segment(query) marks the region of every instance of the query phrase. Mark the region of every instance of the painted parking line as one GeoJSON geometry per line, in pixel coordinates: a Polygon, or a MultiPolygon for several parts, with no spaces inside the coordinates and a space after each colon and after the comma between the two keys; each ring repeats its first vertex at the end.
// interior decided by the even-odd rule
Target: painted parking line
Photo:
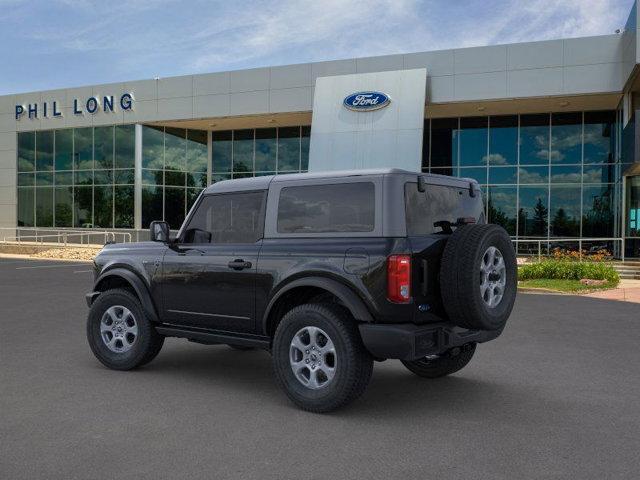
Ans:
{"type": "Polygon", "coordinates": [[[29,269],[36,269],[53,268],[74,267],[82,266],[86,265],[81,263],[79,264],[66,264],[46,265],[28,266],[16,267],[15,266],[16,270],[29,269]]]}
{"type": "Polygon", "coordinates": [[[82,273],[91,273],[94,271],[92,270],[80,270],[72,272],[75,274],[82,273]]]}

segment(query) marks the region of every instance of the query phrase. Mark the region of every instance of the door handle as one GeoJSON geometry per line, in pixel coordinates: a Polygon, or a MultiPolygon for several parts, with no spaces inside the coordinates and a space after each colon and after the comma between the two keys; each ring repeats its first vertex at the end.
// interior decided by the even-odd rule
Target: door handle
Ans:
{"type": "Polygon", "coordinates": [[[228,263],[228,267],[235,270],[240,270],[247,269],[252,267],[252,263],[248,261],[244,261],[243,259],[236,259],[228,263]]]}

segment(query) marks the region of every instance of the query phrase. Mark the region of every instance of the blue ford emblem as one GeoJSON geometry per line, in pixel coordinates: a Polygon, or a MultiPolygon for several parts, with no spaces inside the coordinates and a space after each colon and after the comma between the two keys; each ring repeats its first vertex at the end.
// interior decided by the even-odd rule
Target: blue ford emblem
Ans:
{"type": "Polygon", "coordinates": [[[344,99],[343,103],[346,108],[356,111],[368,111],[377,110],[386,107],[390,102],[390,98],[383,93],[374,91],[365,91],[351,94],[344,99]]]}

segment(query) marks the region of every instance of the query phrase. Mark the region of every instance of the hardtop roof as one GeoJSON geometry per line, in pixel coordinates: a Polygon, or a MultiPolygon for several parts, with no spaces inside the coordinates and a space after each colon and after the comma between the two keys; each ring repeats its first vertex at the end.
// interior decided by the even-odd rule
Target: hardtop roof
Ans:
{"type": "Polygon", "coordinates": [[[423,176],[427,179],[427,183],[431,183],[459,187],[468,187],[470,183],[477,184],[476,180],[469,178],[461,178],[442,175],[413,172],[406,170],[394,168],[382,168],[378,169],[369,169],[334,171],[312,172],[273,175],[227,180],[216,182],[205,189],[205,194],[234,192],[239,191],[267,190],[272,182],[279,183],[303,180],[336,178],[393,175],[397,175],[409,177],[423,176]]]}

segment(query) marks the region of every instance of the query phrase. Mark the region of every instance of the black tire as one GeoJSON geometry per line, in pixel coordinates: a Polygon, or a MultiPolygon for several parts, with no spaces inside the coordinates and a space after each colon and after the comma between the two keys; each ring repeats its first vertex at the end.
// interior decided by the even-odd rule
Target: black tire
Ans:
{"type": "Polygon", "coordinates": [[[300,408],[304,410],[319,413],[329,412],[352,402],[364,392],[371,378],[374,360],[364,347],[355,321],[346,309],[330,304],[306,304],[294,308],[285,315],[277,328],[273,342],[273,364],[276,377],[280,385],[291,400],[300,408]],[[335,373],[332,379],[318,389],[313,389],[306,386],[297,378],[290,363],[291,342],[296,334],[305,327],[317,327],[324,331],[330,338],[335,348],[335,373]]]}
{"type": "MultiPolygon", "coordinates": [[[[517,264],[514,250],[509,236],[502,227],[490,224],[460,226],[449,238],[445,247],[441,263],[440,276],[440,287],[445,309],[451,321],[457,325],[466,328],[484,330],[499,330],[503,328],[513,308],[517,289],[517,264]],[[499,251],[504,262],[504,277],[505,283],[502,289],[491,287],[491,292],[502,290],[502,297],[495,305],[489,306],[481,291],[482,274],[480,270],[481,263],[487,261],[485,255],[491,247],[499,251]]],[[[488,293],[490,289],[485,289],[484,295],[494,295],[488,293]]]]}
{"type": "Polygon", "coordinates": [[[245,346],[239,345],[230,345],[232,344],[228,345],[231,349],[239,351],[247,351],[254,350],[254,347],[245,346]]]}
{"type": "Polygon", "coordinates": [[[457,349],[453,349],[434,359],[429,359],[425,358],[413,361],[402,361],[403,365],[409,370],[420,377],[427,378],[437,378],[452,374],[464,368],[471,360],[475,352],[476,344],[469,344],[457,349]]]}
{"type": "Polygon", "coordinates": [[[146,364],[153,360],[159,353],[164,343],[164,336],[158,334],[135,295],[126,290],[120,289],[113,289],[100,294],[91,307],[87,320],[87,337],[91,350],[99,361],[108,368],[116,370],[129,370],[146,364]],[[137,327],[137,334],[129,350],[122,352],[114,352],[106,345],[101,332],[101,320],[109,308],[115,306],[122,306],[127,308],[133,316],[137,327]]]}

